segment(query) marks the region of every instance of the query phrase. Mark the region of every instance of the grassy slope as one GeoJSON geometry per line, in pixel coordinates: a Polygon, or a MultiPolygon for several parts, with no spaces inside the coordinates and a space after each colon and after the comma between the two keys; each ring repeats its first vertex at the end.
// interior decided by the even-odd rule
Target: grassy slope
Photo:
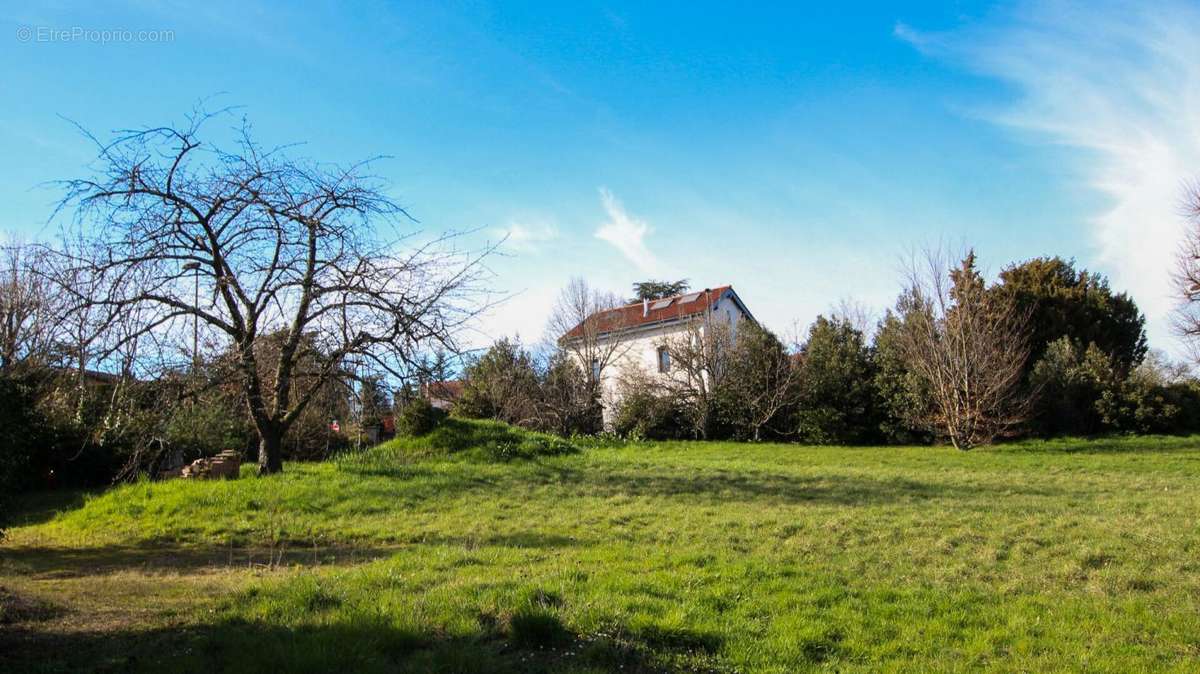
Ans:
{"type": "Polygon", "coordinates": [[[408,442],[340,463],[290,465],[284,476],[219,483],[137,484],[93,496],[51,517],[35,510],[0,552],[0,583],[33,597],[115,616],[98,628],[59,617],[17,624],[14,652],[36,653],[38,667],[86,662],[145,669],[255,671],[277,661],[295,670],[537,670],[868,671],[913,669],[1039,671],[1190,670],[1200,655],[1199,439],[1134,439],[1097,442],[1030,443],[963,454],[940,448],[821,448],[681,442],[598,449],[528,461],[486,462],[470,447],[408,442]],[[46,633],[67,646],[45,658],[46,633]],[[248,567],[282,555],[285,568],[248,567]]]}

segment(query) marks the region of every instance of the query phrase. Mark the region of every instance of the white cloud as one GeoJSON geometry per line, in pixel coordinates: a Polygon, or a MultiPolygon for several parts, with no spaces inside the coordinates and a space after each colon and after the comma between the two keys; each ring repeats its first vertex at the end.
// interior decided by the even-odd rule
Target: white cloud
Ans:
{"type": "Polygon", "coordinates": [[[624,207],[608,189],[601,187],[600,192],[602,204],[609,219],[594,232],[596,237],[612,245],[642,272],[653,274],[659,272],[661,267],[655,255],[650,251],[645,242],[645,238],[652,231],[647,223],[627,213],[624,207]]]}
{"type": "Polygon", "coordinates": [[[1011,83],[1019,95],[1013,105],[987,116],[995,121],[1080,150],[1080,166],[1089,186],[1108,197],[1108,202],[1091,220],[1097,270],[1108,272],[1116,289],[1128,289],[1148,316],[1152,341],[1161,345],[1169,339],[1168,315],[1172,306],[1169,272],[1182,229],[1181,205],[1183,185],[1200,175],[1200,39],[1200,8],[1183,4],[1131,3],[1125,5],[1088,3],[1083,5],[1060,4],[1024,10],[996,25],[977,27],[946,34],[922,34],[898,23],[893,33],[928,54],[958,60],[981,73],[1011,83]]]}
{"type": "Polygon", "coordinates": [[[926,44],[927,38],[925,34],[915,30],[910,26],[902,22],[896,22],[893,29],[893,35],[898,38],[913,45],[919,49],[926,44]]]}
{"type": "Polygon", "coordinates": [[[501,246],[503,250],[527,253],[537,252],[544,244],[559,238],[559,230],[553,222],[544,221],[524,222],[513,220],[506,227],[492,230],[493,234],[498,238],[503,239],[501,246]]]}

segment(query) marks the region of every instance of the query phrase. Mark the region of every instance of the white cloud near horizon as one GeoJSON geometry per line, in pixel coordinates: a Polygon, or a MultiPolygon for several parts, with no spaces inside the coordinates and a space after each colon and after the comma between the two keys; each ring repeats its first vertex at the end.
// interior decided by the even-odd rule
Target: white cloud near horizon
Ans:
{"type": "Polygon", "coordinates": [[[1164,347],[1173,342],[1169,329],[1169,315],[1173,305],[1169,275],[1184,223],[1181,213],[1184,186],[1200,176],[1200,39],[1200,7],[1178,4],[1055,3],[1047,6],[1026,7],[1001,20],[945,33],[925,33],[899,22],[893,34],[929,56],[960,62],[976,72],[1010,84],[1018,94],[1013,103],[983,114],[986,119],[1032,134],[1034,138],[1080,150],[1078,167],[1088,186],[1108,199],[1090,219],[1094,260],[1111,279],[1115,290],[1128,290],[1146,314],[1152,343],[1164,347]]]}
{"type": "Polygon", "coordinates": [[[607,188],[601,187],[599,190],[602,204],[608,219],[595,231],[595,237],[607,242],[616,248],[619,252],[642,272],[650,274],[658,273],[661,267],[657,258],[649,249],[645,240],[651,229],[648,223],[629,214],[619,200],[607,188]]]}

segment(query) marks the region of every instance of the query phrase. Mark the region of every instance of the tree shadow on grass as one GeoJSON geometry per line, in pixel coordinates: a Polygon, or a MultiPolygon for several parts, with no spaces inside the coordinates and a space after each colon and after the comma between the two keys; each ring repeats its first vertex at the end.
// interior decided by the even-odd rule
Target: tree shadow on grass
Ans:
{"type": "Polygon", "coordinates": [[[14,526],[27,526],[39,524],[49,521],[62,512],[78,509],[84,505],[86,499],[89,495],[101,493],[99,491],[78,489],[26,492],[18,495],[13,504],[9,525],[14,526]]]}
{"type": "Polygon", "coordinates": [[[151,542],[144,544],[70,548],[28,546],[0,548],[0,562],[8,571],[36,579],[68,578],[103,575],[124,571],[157,572],[192,572],[208,569],[236,569],[291,566],[297,564],[312,566],[357,564],[389,556],[397,551],[397,546],[374,546],[351,545],[336,546],[261,548],[163,545],[151,542]]]}
{"type": "Polygon", "coordinates": [[[499,547],[518,549],[560,549],[585,544],[579,538],[533,531],[520,531],[507,533],[450,536],[421,533],[393,545],[376,546],[356,544],[326,546],[286,545],[274,549],[261,547],[231,547],[169,544],[153,541],[135,545],[117,545],[72,548],[27,546],[0,548],[0,565],[8,571],[36,579],[67,578],[102,575],[125,571],[154,572],[193,572],[208,569],[238,569],[300,565],[311,567],[359,564],[390,556],[412,546],[453,546],[468,549],[499,547]]]}
{"type": "Polygon", "coordinates": [[[1200,435],[1139,435],[1135,436],[1109,435],[1086,438],[1062,438],[1027,440],[997,445],[986,450],[993,453],[1036,454],[1149,454],[1194,451],[1200,450],[1200,435]]]}
{"type": "Polygon", "coordinates": [[[561,486],[567,489],[566,495],[609,497],[617,495],[669,498],[711,503],[762,501],[766,503],[824,503],[849,506],[857,506],[942,499],[976,500],[993,496],[1012,495],[1055,497],[1066,493],[1061,489],[1045,486],[1010,483],[995,485],[973,483],[924,481],[903,477],[874,477],[866,475],[838,473],[805,475],[757,470],[728,470],[692,467],[674,469],[639,466],[636,470],[618,465],[599,465],[582,468],[557,460],[532,462],[527,469],[498,477],[424,470],[418,467],[408,466],[393,475],[398,483],[385,487],[364,487],[413,501],[437,498],[506,494],[531,486],[539,488],[561,486]]]}
{"type": "Polygon", "coordinates": [[[436,631],[417,631],[395,627],[382,617],[320,625],[286,627],[238,619],[169,628],[86,631],[52,631],[33,623],[21,623],[0,633],[0,670],[30,672],[461,672],[527,673],[554,672],[718,672],[713,655],[723,642],[720,636],[677,630],[644,634],[617,629],[584,636],[572,632],[552,613],[538,613],[496,621],[481,616],[477,634],[453,637],[436,631]]]}
{"type": "Polygon", "coordinates": [[[28,596],[0,586],[0,628],[9,625],[19,623],[30,624],[49,620],[65,613],[65,609],[58,605],[36,597],[28,596]]]}
{"type": "Polygon", "coordinates": [[[929,499],[979,499],[995,495],[1060,496],[1067,492],[1057,488],[1011,482],[995,484],[917,480],[901,476],[881,477],[853,473],[801,474],[749,469],[732,470],[702,466],[694,466],[594,464],[581,467],[576,463],[555,458],[530,461],[510,473],[478,475],[466,463],[460,472],[408,464],[389,470],[359,474],[393,478],[390,483],[361,486],[364,498],[384,497],[419,502],[432,498],[485,497],[494,494],[508,495],[531,488],[567,487],[567,495],[681,497],[710,502],[740,502],[758,500],[795,503],[824,502],[842,505],[865,505],[929,499]]]}
{"type": "Polygon", "coordinates": [[[580,471],[569,468],[557,468],[559,481],[580,493],[607,496],[620,494],[641,497],[680,498],[709,502],[752,502],[802,504],[807,503],[858,506],[941,499],[985,499],[995,495],[1062,496],[1061,489],[1024,485],[1007,485],[999,486],[919,481],[901,477],[884,478],[839,474],[812,476],[743,471],[707,471],[688,474],[652,472],[618,472],[580,471]]]}

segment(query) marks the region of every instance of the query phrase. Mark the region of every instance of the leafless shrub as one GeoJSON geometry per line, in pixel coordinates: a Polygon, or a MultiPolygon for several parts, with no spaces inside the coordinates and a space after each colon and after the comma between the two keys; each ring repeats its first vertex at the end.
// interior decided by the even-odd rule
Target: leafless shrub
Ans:
{"type": "Polygon", "coordinates": [[[974,252],[968,252],[957,268],[948,269],[947,255],[935,249],[911,260],[906,271],[906,286],[897,307],[905,325],[900,334],[900,349],[907,366],[927,385],[931,404],[916,421],[947,438],[956,448],[965,450],[991,441],[1028,419],[1029,397],[1020,386],[1024,365],[1028,356],[1027,331],[1028,317],[994,293],[989,293],[975,266],[974,252]]]}

